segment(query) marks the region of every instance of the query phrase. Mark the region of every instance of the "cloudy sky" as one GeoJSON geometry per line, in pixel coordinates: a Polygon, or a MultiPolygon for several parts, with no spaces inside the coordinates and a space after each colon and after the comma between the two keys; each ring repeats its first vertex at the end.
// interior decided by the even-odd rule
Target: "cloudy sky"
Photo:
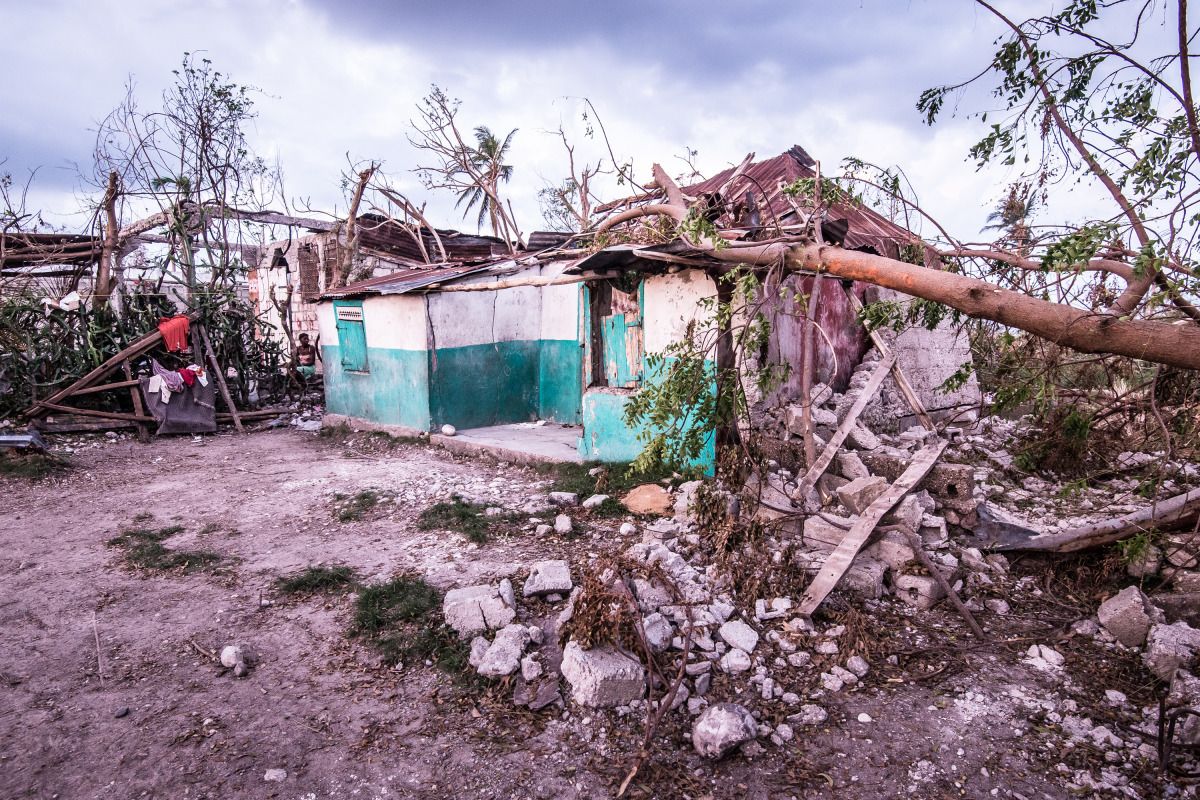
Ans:
{"type": "MultiPolygon", "coordinates": [[[[423,193],[411,171],[418,159],[405,138],[415,105],[434,83],[462,101],[461,122],[504,132],[517,127],[510,162],[516,169],[508,192],[526,231],[542,228],[536,190],[565,175],[565,156],[552,132],[561,124],[585,152],[600,153],[583,135],[580,98],[588,97],[599,111],[619,157],[633,159],[641,179],[655,160],[675,174],[686,168],[678,156],[693,148],[701,171],[710,175],[751,151],[769,157],[799,143],[831,170],[847,155],[904,168],[922,204],[965,237],[975,236],[1009,176],[1000,171],[977,173],[965,159],[968,145],[980,136],[980,122],[960,116],[926,128],[913,107],[922,88],[962,78],[985,65],[999,27],[968,0],[783,0],[774,3],[695,0],[610,0],[604,3],[363,0],[193,0],[187,3],[138,0],[34,3],[0,0],[8,36],[0,37],[0,62],[7,77],[0,87],[0,157],[18,182],[38,167],[29,201],[72,230],[84,227],[77,164],[88,172],[96,123],[121,100],[130,80],[143,107],[153,108],[185,50],[201,52],[235,81],[261,88],[251,139],[258,151],[282,164],[288,201],[328,210],[346,207],[339,180],[349,160],[375,159],[418,199],[423,193]]],[[[436,222],[471,230],[445,198],[429,197],[436,222]]],[[[1003,5],[1015,14],[1049,8],[1049,2],[1010,0],[1003,5]]]]}

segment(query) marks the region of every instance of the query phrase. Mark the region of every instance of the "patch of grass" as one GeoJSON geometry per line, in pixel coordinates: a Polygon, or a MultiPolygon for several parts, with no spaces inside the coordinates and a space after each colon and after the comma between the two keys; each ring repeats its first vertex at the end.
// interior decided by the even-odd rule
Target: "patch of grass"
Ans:
{"type": "MultiPolygon", "coordinates": [[[[365,490],[359,492],[350,498],[345,504],[335,509],[335,517],[341,522],[359,521],[369,512],[379,504],[380,498],[379,493],[373,490],[365,490]]],[[[335,499],[339,501],[343,499],[341,495],[335,495],[335,499]]]]}
{"type": "Polygon", "coordinates": [[[117,536],[109,540],[108,546],[124,549],[126,563],[135,568],[150,571],[181,571],[188,574],[201,571],[213,571],[223,559],[220,554],[209,551],[172,550],[161,544],[164,540],[183,531],[183,526],[171,526],[158,529],[138,528],[124,530],[117,536]]]}
{"type": "Polygon", "coordinates": [[[314,594],[341,594],[350,591],[357,583],[357,574],[353,568],[345,565],[315,565],[291,576],[279,578],[276,582],[277,590],[285,594],[309,595],[314,594]]]}
{"type": "Polygon", "coordinates": [[[455,531],[461,533],[472,542],[481,544],[487,541],[487,535],[490,525],[490,518],[485,516],[486,507],[480,504],[469,502],[454,494],[449,502],[439,502],[424,510],[418,517],[417,525],[420,530],[433,530],[437,529],[455,531]]]}
{"type": "Polygon", "coordinates": [[[442,593],[418,576],[403,573],[384,584],[362,588],[355,603],[355,614],[349,633],[351,637],[363,639],[380,654],[385,664],[408,663],[430,661],[439,668],[462,679],[474,674],[469,665],[469,644],[459,639],[456,633],[442,622],[438,614],[442,601],[442,593]]]}
{"type": "Polygon", "coordinates": [[[66,460],[49,453],[24,452],[5,449],[0,451],[0,475],[31,480],[41,480],[53,475],[64,472],[69,468],[69,464],[66,460]]]}

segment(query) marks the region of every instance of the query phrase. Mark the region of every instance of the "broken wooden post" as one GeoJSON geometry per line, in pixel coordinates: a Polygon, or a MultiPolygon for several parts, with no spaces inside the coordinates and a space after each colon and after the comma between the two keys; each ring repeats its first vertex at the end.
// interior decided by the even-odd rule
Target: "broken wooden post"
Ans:
{"type": "Polygon", "coordinates": [[[919,450],[913,460],[901,476],[881,495],[869,505],[855,522],[835,550],[831,553],[806,591],[799,605],[799,613],[810,616],[834,588],[851,565],[854,558],[875,529],[881,519],[911,490],[926,476],[947,445],[947,441],[939,440],[919,450]]]}
{"type": "MultiPolygon", "coordinates": [[[[126,360],[122,366],[126,381],[130,386],[130,393],[134,411],[137,416],[145,416],[145,410],[143,405],[138,382],[132,378],[132,372],[129,360],[126,360]]],[[[149,441],[149,432],[147,426],[143,423],[137,423],[137,433],[139,441],[144,442],[149,441]]]]}
{"type": "Polygon", "coordinates": [[[245,433],[237,407],[234,403],[225,380],[225,375],[217,360],[205,327],[202,323],[198,323],[197,327],[205,349],[207,353],[207,358],[222,396],[229,410],[235,427],[239,433],[245,433]]]}
{"type": "Polygon", "coordinates": [[[907,526],[902,526],[902,530],[910,547],[920,564],[929,572],[976,637],[986,642],[988,638],[970,611],[962,601],[958,594],[950,583],[932,561],[924,548],[924,544],[918,532],[907,526]]]}

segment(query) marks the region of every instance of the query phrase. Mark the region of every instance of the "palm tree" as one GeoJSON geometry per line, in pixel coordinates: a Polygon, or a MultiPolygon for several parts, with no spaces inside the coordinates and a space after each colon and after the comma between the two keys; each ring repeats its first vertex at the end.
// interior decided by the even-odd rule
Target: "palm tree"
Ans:
{"type": "Polygon", "coordinates": [[[1007,196],[998,203],[995,210],[988,216],[986,221],[991,224],[985,225],[982,230],[995,230],[1002,231],[1005,238],[1012,243],[1021,255],[1027,255],[1032,243],[1030,221],[1036,212],[1040,202],[1034,187],[1024,182],[1018,182],[1010,186],[1007,196]]]}
{"type": "Polygon", "coordinates": [[[468,161],[478,176],[474,184],[460,191],[456,208],[465,202],[464,219],[473,208],[478,207],[477,225],[481,228],[487,218],[490,222],[494,235],[505,239],[502,222],[504,215],[503,209],[498,207],[499,198],[498,187],[500,183],[509,181],[514,168],[504,162],[517,129],[511,130],[502,141],[486,126],[479,126],[473,132],[478,145],[467,153],[468,161]]]}

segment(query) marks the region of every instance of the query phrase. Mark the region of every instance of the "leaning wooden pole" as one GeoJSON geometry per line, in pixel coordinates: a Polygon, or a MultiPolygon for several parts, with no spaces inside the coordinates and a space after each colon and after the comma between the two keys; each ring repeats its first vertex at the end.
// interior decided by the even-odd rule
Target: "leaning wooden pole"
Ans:
{"type": "Polygon", "coordinates": [[[226,382],[224,373],[217,360],[205,326],[201,324],[197,325],[206,352],[208,361],[221,394],[228,408],[235,427],[239,433],[246,433],[237,408],[234,403],[226,382]]]}

